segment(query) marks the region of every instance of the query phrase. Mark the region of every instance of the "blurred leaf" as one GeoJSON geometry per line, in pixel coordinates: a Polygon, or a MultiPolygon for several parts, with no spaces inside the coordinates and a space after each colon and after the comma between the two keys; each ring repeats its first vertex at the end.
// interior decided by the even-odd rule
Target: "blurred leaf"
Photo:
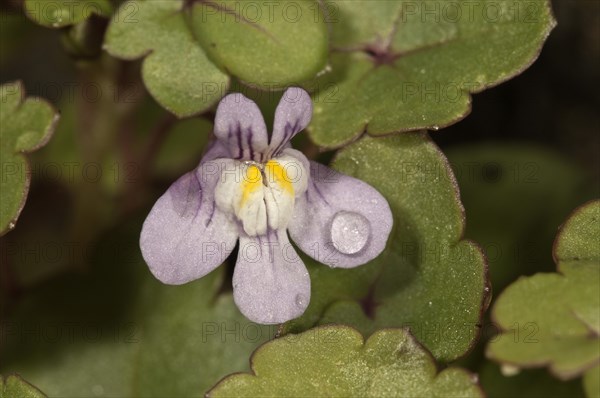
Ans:
{"type": "Polygon", "coordinates": [[[586,372],[583,379],[585,391],[588,398],[596,398],[600,397],[600,365],[597,365],[586,372]]]}
{"type": "Polygon", "coordinates": [[[32,36],[32,31],[30,22],[22,17],[22,14],[13,12],[2,12],[2,23],[0,26],[0,67],[6,70],[8,65],[16,58],[18,59],[16,55],[32,36]]]}
{"type": "Polygon", "coordinates": [[[32,20],[37,23],[46,27],[59,28],[79,23],[85,20],[94,14],[106,17],[111,16],[113,9],[110,0],[63,0],[55,2],[44,0],[24,0],[24,6],[25,14],[32,20]]]}
{"type": "Polygon", "coordinates": [[[164,286],[153,280],[155,287],[148,295],[153,298],[147,301],[146,306],[150,308],[144,324],[142,345],[138,357],[134,395],[162,397],[169,396],[203,396],[207,389],[228,373],[246,370],[248,366],[247,358],[256,346],[266,341],[276,333],[273,328],[252,323],[242,316],[236,306],[230,293],[217,296],[223,273],[222,267],[217,271],[213,271],[213,275],[183,286],[164,286]]]}
{"type": "Polygon", "coordinates": [[[559,154],[541,147],[494,142],[474,145],[463,145],[445,150],[460,187],[461,197],[468,219],[466,237],[476,240],[486,252],[493,289],[498,292],[521,275],[553,270],[551,254],[548,249],[552,244],[558,227],[576,206],[596,196],[592,189],[594,185],[585,173],[559,154]]]}
{"type": "Polygon", "coordinates": [[[25,203],[30,183],[29,166],[25,154],[34,151],[47,143],[53,132],[59,117],[51,105],[42,99],[34,97],[25,99],[25,92],[21,82],[12,82],[0,86],[0,137],[2,138],[0,146],[0,154],[2,170],[2,180],[0,184],[0,236],[13,228],[25,203]]]}
{"type": "Polygon", "coordinates": [[[298,335],[288,335],[270,342],[257,349],[251,359],[253,374],[236,374],[223,379],[208,393],[209,397],[306,396],[370,396],[374,397],[391,396],[419,397],[434,396],[449,396],[482,397],[483,393],[476,383],[476,377],[459,368],[447,368],[438,373],[433,359],[405,329],[377,331],[365,343],[360,333],[350,327],[332,326],[312,329],[298,335]]]}
{"type": "Polygon", "coordinates": [[[160,147],[156,161],[154,166],[155,174],[165,177],[178,177],[197,166],[201,158],[204,149],[212,133],[212,123],[204,119],[193,118],[179,121],[171,128],[167,135],[165,140],[160,147]]]}
{"type": "Polygon", "coordinates": [[[0,375],[0,398],[42,398],[46,397],[43,393],[17,375],[11,374],[5,377],[0,375]]]}
{"type": "Polygon", "coordinates": [[[192,28],[197,38],[211,58],[225,70],[251,85],[269,89],[293,85],[315,77],[317,73],[325,68],[328,51],[327,28],[318,2],[309,0],[292,1],[280,0],[273,2],[261,2],[247,3],[231,0],[219,2],[195,2],[192,7],[192,28]]]}
{"type": "Polygon", "coordinates": [[[314,295],[305,316],[287,325],[286,330],[302,330],[321,318],[320,323],[341,323],[353,325],[366,334],[376,329],[387,327],[409,326],[415,337],[428,348],[439,361],[450,361],[466,353],[474,343],[482,313],[487,305],[486,267],[481,251],[474,243],[462,239],[464,227],[464,216],[453,174],[444,156],[425,133],[410,133],[399,136],[383,138],[364,138],[341,151],[334,162],[334,167],[341,172],[363,180],[377,189],[388,201],[394,215],[394,226],[385,251],[369,264],[351,270],[331,269],[324,266],[314,267],[309,265],[314,295]],[[344,300],[328,308],[336,300],[344,300]]]}
{"type": "Polygon", "coordinates": [[[486,361],[479,373],[479,377],[481,385],[486,394],[490,398],[504,398],[508,397],[515,398],[580,398],[584,397],[584,392],[580,380],[562,381],[555,379],[543,369],[527,369],[521,370],[518,374],[510,376],[506,376],[502,374],[498,365],[488,361],[486,361]]]}
{"type": "Polygon", "coordinates": [[[164,107],[179,117],[187,116],[201,112],[209,108],[223,96],[229,84],[229,77],[212,64],[202,49],[195,41],[184,19],[182,9],[184,4],[182,0],[153,0],[143,1],[133,0],[123,4],[111,20],[105,39],[104,48],[113,56],[129,60],[145,57],[142,69],[142,76],[145,84],[152,96],[164,107]]]}
{"type": "Polygon", "coordinates": [[[103,18],[92,17],[63,30],[61,38],[63,46],[70,56],[76,59],[86,59],[98,57],[102,51],[102,44],[108,21],[103,18]]]}
{"type": "Polygon", "coordinates": [[[248,369],[247,358],[255,347],[272,337],[274,330],[248,322],[236,308],[230,293],[219,293],[224,271],[221,267],[202,279],[183,286],[165,286],[152,277],[139,253],[138,240],[141,223],[137,222],[112,231],[94,251],[94,265],[91,271],[66,275],[25,296],[15,307],[12,315],[2,323],[2,372],[17,371],[52,396],[199,396],[222,377],[229,373],[248,369]]]}
{"type": "Polygon", "coordinates": [[[33,189],[28,199],[27,206],[19,220],[19,226],[0,240],[0,260],[10,274],[9,282],[12,288],[18,291],[30,288],[74,266],[81,266],[86,258],[88,248],[81,244],[81,238],[69,236],[68,231],[73,218],[74,208],[73,198],[71,194],[57,184],[46,184],[39,182],[33,184],[33,189]]]}
{"type": "Polygon", "coordinates": [[[497,300],[492,312],[492,318],[504,332],[487,346],[487,356],[497,361],[519,367],[548,366],[550,371],[561,379],[569,379],[577,376],[598,363],[600,357],[600,246],[597,241],[600,234],[600,201],[595,201],[578,208],[561,228],[554,245],[554,256],[557,262],[557,273],[538,274],[520,279],[508,287],[497,300]]]}
{"type": "Polygon", "coordinates": [[[429,128],[434,130],[454,123],[467,115],[471,107],[471,95],[509,79],[526,69],[540,53],[543,43],[555,24],[548,1],[510,0],[488,0],[474,3],[468,0],[449,2],[442,0],[430,0],[415,2],[385,1],[347,1],[329,0],[324,4],[331,19],[333,54],[331,60],[332,72],[317,83],[318,92],[313,97],[315,104],[314,116],[309,129],[314,142],[323,147],[339,147],[352,141],[365,131],[372,135],[378,135],[429,128]]]}

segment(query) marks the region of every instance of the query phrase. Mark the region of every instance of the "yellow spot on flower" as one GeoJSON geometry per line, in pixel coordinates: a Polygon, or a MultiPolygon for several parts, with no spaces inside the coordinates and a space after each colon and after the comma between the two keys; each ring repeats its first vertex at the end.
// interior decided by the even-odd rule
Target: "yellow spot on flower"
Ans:
{"type": "Polygon", "coordinates": [[[240,205],[242,206],[246,202],[250,195],[259,189],[262,189],[262,178],[260,170],[256,165],[252,165],[247,168],[245,177],[242,182],[242,197],[240,205]]]}
{"type": "Polygon", "coordinates": [[[265,167],[265,174],[269,183],[274,183],[278,185],[282,190],[294,196],[294,189],[292,183],[292,181],[287,174],[285,169],[275,160],[269,160],[265,167]]]}

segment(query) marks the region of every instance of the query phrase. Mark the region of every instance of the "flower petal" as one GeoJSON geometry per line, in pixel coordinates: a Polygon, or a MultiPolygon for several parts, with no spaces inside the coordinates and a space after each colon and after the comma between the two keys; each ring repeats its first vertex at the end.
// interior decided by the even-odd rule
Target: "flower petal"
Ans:
{"type": "Polygon", "coordinates": [[[294,188],[295,195],[299,196],[305,192],[308,184],[308,180],[310,177],[310,165],[309,161],[303,153],[293,148],[285,148],[275,160],[281,164],[285,171],[294,188]]]}
{"type": "Polygon", "coordinates": [[[223,262],[229,255],[235,246],[238,235],[237,225],[215,206],[213,192],[219,177],[219,161],[212,161],[200,165],[195,171],[187,173],[176,181],[157,201],[145,221],[141,232],[140,245],[143,256],[154,276],[165,284],[182,284],[201,277],[207,274],[223,262]]]}
{"type": "Polygon", "coordinates": [[[206,150],[203,155],[200,164],[201,164],[222,158],[230,158],[230,153],[228,148],[221,141],[217,139],[209,143],[206,150]]]}
{"type": "Polygon", "coordinates": [[[307,254],[315,259],[332,267],[351,268],[366,263],[380,254],[385,247],[393,222],[392,213],[386,200],[379,192],[369,185],[357,179],[344,175],[311,160],[310,177],[307,192],[302,197],[297,198],[293,217],[288,226],[291,239],[307,254]]]}
{"type": "Polygon", "coordinates": [[[221,175],[220,179],[215,189],[215,202],[218,208],[227,214],[235,215],[246,233],[251,236],[262,235],[267,232],[267,217],[265,201],[263,179],[260,170],[257,166],[252,164],[248,165],[232,159],[222,160],[221,175]]]}
{"type": "Polygon", "coordinates": [[[250,320],[262,324],[279,324],[298,317],[303,314],[310,300],[310,278],[305,266],[290,243],[285,230],[271,231],[266,235],[251,238],[245,235],[241,236],[238,257],[233,277],[233,289],[234,299],[241,312],[250,320]]]}
{"type": "Polygon", "coordinates": [[[275,114],[273,132],[270,143],[270,156],[275,157],[285,148],[287,143],[299,132],[303,130],[310,122],[312,115],[313,108],[311,99],[307,92],[300,88],[292,87],[285,91],[277,107],[275,114]]]}
{"type": "Polygon", "coordinates": [[[216,113],[214,127],[214,133],[221,142],[226,145],[229,150],[231,158],[246,160],[252,160],[261,162],[266,159],[268,147],[268,136],[263,117],[257,105],[251,100],[239,93],[234,93],[224,97],[219,104],[216,113]]]}

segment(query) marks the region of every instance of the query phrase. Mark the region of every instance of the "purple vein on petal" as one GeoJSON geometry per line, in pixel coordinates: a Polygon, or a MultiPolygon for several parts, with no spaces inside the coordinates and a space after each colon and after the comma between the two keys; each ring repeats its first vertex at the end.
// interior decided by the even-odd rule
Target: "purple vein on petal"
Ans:
{"type": "MultiPolygon", "coordinates": [[[[213,201],[211,212],[207,221],[205,225],[207,227],[211,224],[215,211],[216,205],[213,201]]],[[[200,207],[203,205],[199,206],[200,207]]]]}
{"type": "Polygon", "coordinates": [[[293,133],[297,128],[300,121],[298,117],[295,121],[293,126],[291,125],[289,121],[285,124],[283,137],[281,141],[278,145],[275,151],[273,151],[273,156],[276,156],[280,151],[285,144],[290,140],[293,133]]]}
{"type": "MultiPolygon", "coordinates": [[[[227,141],[230,143],[232,143],[233,142],[234,128],[232,124],[229,124],[228,127],[227,141]]],[[[230,146],[228,144],[228,151],[230,152],[230,156],[233,156],[233,154],[230,146]]]]}
{"type": "MultiPolygon", "coordinates": [[[[196,209],[193,219],[195,220],[198,216],[202,207],[202,204],[203,194],[201,181],[199,179],[195,172],[193,178],[195,178],[198,184],[199,190],[195,193],[191,192],[191,188],[188,188],[188,197],[192,194],[196,194],[200,196],[199,200],[199,204],[197,208],[196,209]]],[[[188,199],[187,201],[188,205],[191,201],[188,199]]]]}
{"type": "Polygon", "coordinates": [[[314,186],[315,191],[320,197],[327,205],[331,205],[330,204],[325,197],[314,180],[310,180],[312,181],[313,188],[314,186]]]}
{"type": "Polygon", "coordinates": [[[241,123],[239,120],[237,123],[237,129],[236,133],[238,144],[239,154],[237,158],[239,159],[243,158],[243,154],[242,139],[241,134],[242,132],[241,123]]]}
{"type": "MultiPolygon", "coordinates": [[[[193,227],[202,207],[202,199],[203,195],[202,186],[198,176],[194,172],[193,177],[196,181],[198,185],[198,190],[196,191],[192,188],[192,184],[189,185],[186,200],[186,205],[182,212],[182,216],[187,213],[191,201],[189,200],[190,196],[196,195],[200,196],[199,200],[199,204],[195,210],[195,212],[191,222],[189,224],[186,229],[189,232],[192,227],[193,227]]],[[[176,251],[178,251],[183,242],[180,240],[177,244],[176,251]]],[[[214,206],[213,209],[214,212],[214,206]]]]}
{"type": "Polygon", "coordinates": [[[250,154],[250,158],[251,160],[255,160],[254,157],[254,152],[252,142],[253,133],[252,128],[253,127],[249,126],[247,132],[247,143],[249,148],[250,154]]]}

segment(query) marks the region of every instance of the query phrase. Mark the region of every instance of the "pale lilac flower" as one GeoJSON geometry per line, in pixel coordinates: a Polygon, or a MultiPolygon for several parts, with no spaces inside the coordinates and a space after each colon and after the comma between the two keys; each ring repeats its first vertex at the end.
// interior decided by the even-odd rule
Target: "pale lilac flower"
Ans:
{"type": "Polygon", "coordinates": [[[244,315],[252,321],[263,324],[281,323],[299,317],[309,304],[311,289],[309,274],[288,238],[288,234],[301,250],[318,261],[333,267],[350,268],[366,263],[381,253],[385,246],[392,226],[392,216],[387,201],[373,188],[360,180],[341,174],[308,159],[300,152],[291,148],[290,139],[307,126],[312,116],[312,102],[307,93],[300,88],[289,88],[276,109],[273,132],[270,139],[262,116],[256,104],[239,93],[228,95],[219,104],[216,114],[214,130],[217,140],[207,152],[196,169],[179,178],[156,203],[145,221],[141,234],[140,244],[143,255],[153,274],[165,284],[181,284],[200,278],[212,271],[228,257],[239,239],[239,251],[233,277],[233,293],[236,304],[244,315]]]}

